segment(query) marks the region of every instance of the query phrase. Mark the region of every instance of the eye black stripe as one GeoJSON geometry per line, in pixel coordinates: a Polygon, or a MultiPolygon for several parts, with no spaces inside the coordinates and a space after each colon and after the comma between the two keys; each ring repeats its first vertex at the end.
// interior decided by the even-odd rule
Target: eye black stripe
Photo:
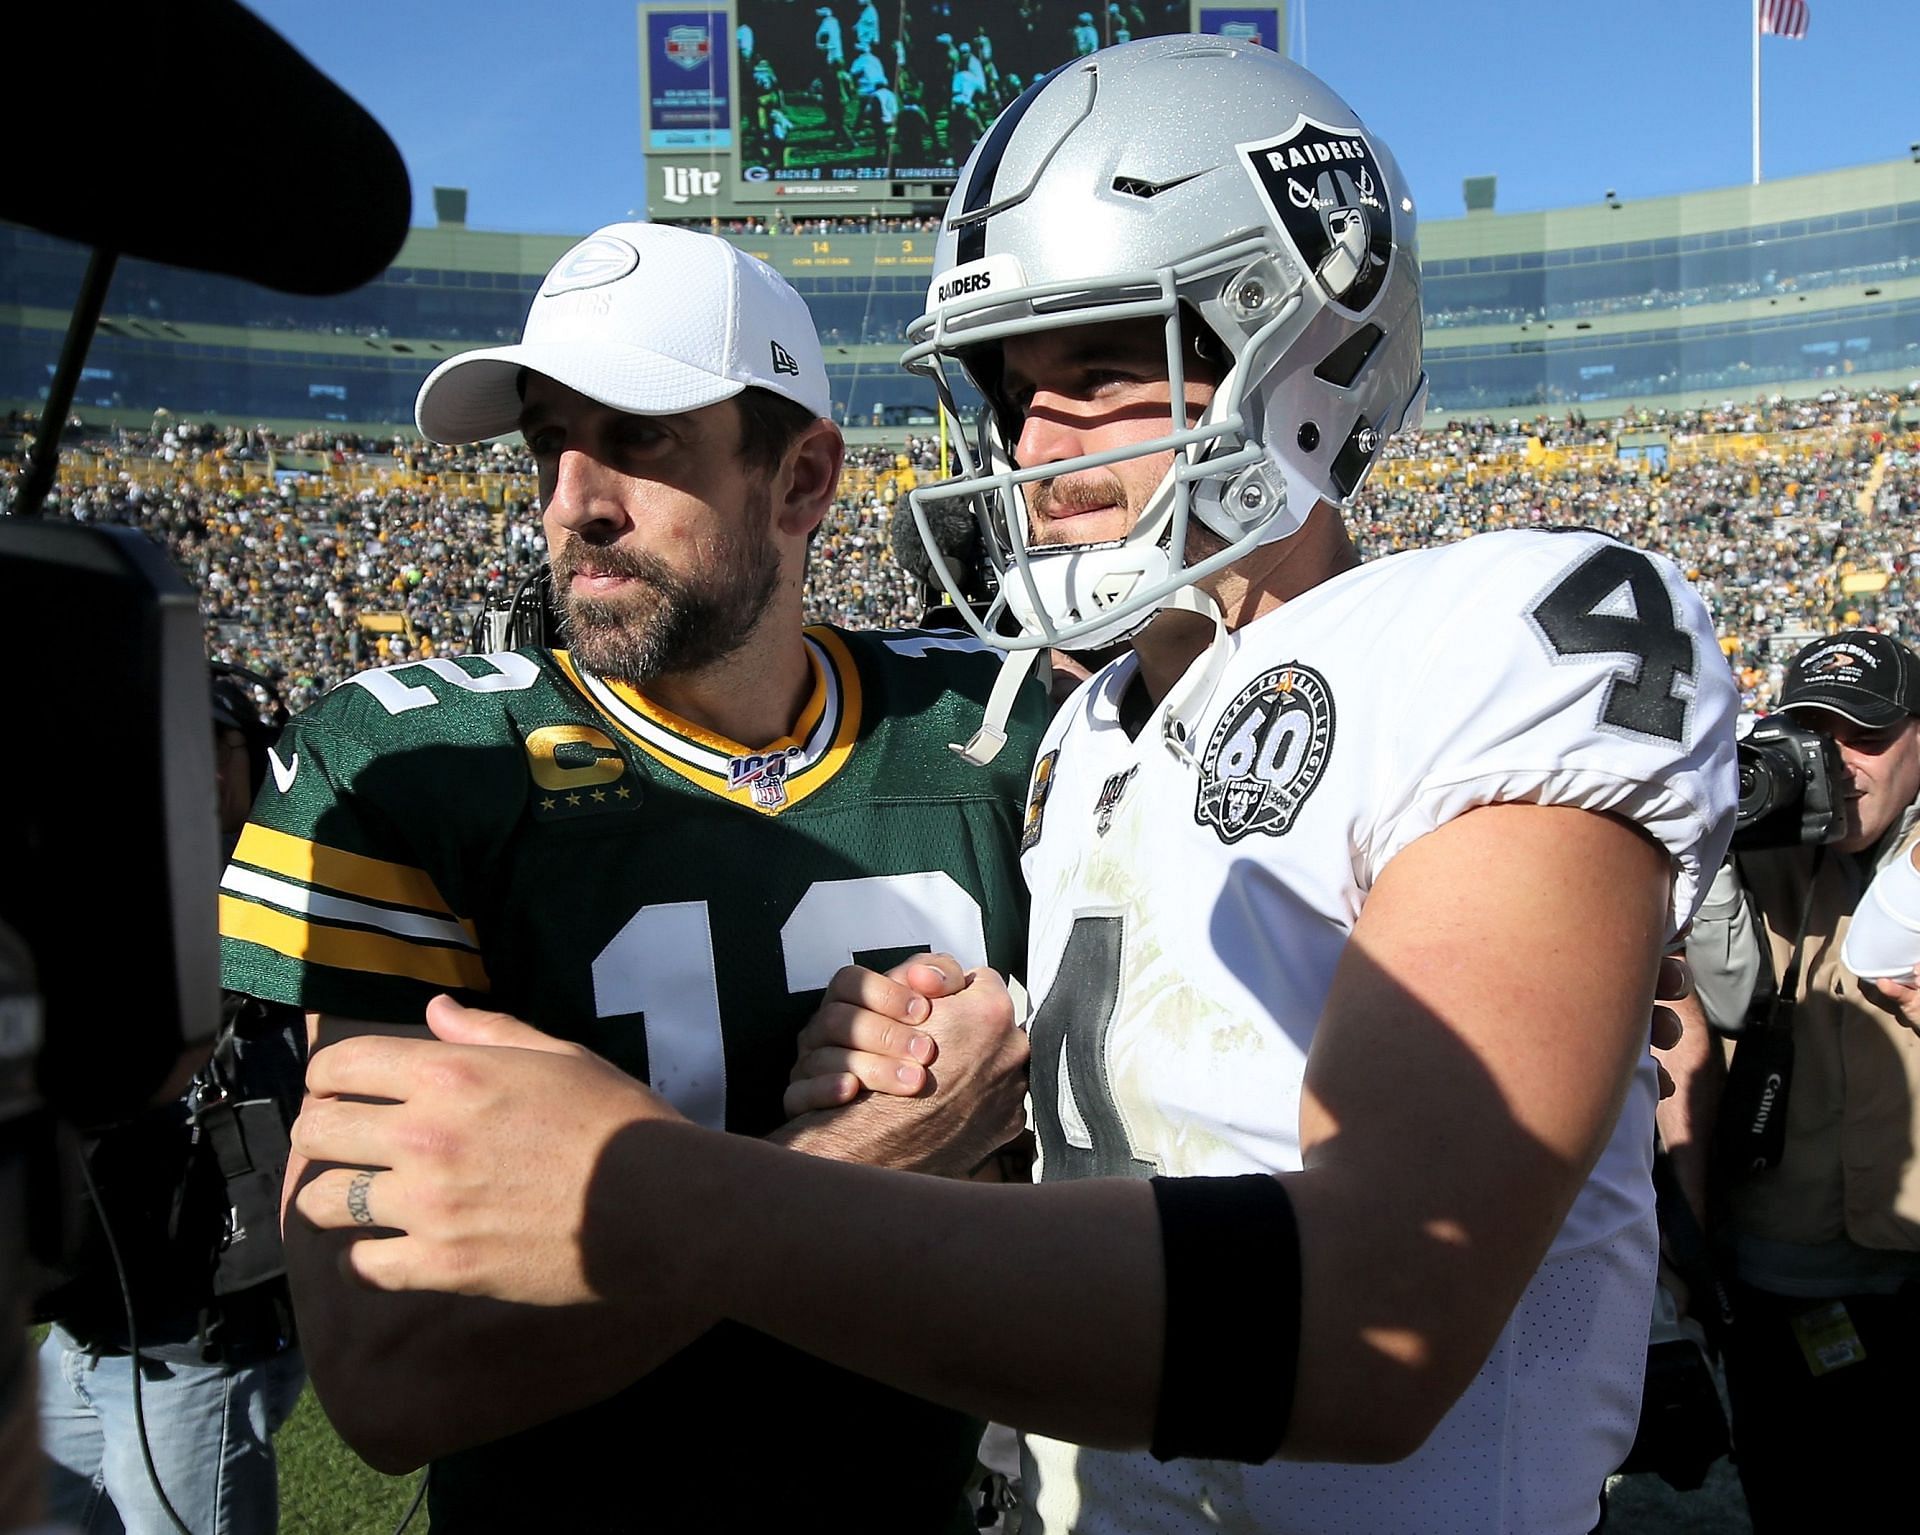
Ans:
{"type": "MultiPolygon", "coordinates": [[[[1049,73],[1038,78],[1005,110],[992,126],[978,159],[962,205],[962,215],[972,214],[991,204],[994,181],[1012,135],[1021,119],[1053,75],[1049,73]]],[[[985,258],[985,220],[981,219],[964,227],[959,234],[956,258],[959,264],[985,258]]]]}

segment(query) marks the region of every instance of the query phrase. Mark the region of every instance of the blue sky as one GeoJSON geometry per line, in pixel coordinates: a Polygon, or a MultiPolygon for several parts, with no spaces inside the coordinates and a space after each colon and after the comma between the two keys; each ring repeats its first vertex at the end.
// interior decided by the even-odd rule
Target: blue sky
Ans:
{"type": "MultiPolygon", "coordinates": [[[[1596,202],[1610,186],[1625,200],[1744,183],[1750,178],[1750,0],[1308,0],[1306,63],[1342,93],[1394,150],[1428,217],[1458,215],[1463,176],[1497,174],[1502,212],[1596,202]]],[[[623,0],[248,0],[249,4],[370,109],[398,143],[414,181],[417,223],[431,223],[434,184],[470,189],[469,223],[478,228],[571,235],[644,209],[636,7],[623,0]]],[[[1904,157],[1920,135],[1920,4],[1915,0],[1809,0],[1811,31],[1806,41],[1762,40],[1766,179],[1904,157]]]]}

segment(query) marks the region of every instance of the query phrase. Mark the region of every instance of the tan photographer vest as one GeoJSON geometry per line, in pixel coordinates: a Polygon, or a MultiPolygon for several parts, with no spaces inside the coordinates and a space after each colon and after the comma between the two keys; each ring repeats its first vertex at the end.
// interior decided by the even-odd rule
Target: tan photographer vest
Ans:
{"type": "MultiPolygon", "coordinates": [[[[1745,1179],[1731,1194],[1732,1223],[1740,1233],[1776,1242],[1816,1245],[1844,1237],[1866,1248],[1920,1253],[1920,1037],[1861,995],[1861,983],[1840,961],[1850,917],[1867,887],[1858,859],[1828,853],[1815,886],[1794,1023],[1795,1061],[1789,1094],[1786,1151],[1779,1166],[1745,1179]]],[[[1740,869],[1764,916],[1775,976],[1784,978],[1812,862],[1811,849],[1743,855],[1740,869]]],[[[1920,836],[1920,828],[1909,824],[1894,851],[1902,857],[1920,836]]]]}

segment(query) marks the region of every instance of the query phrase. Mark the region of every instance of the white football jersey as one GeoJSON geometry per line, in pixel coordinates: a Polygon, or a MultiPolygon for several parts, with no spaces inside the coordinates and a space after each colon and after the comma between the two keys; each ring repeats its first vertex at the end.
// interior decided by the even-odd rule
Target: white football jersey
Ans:
{"type": "MultiPolygon", "coordinates": [[[[1426,832],[1478,805],[1509,800],[1575,806],[1634,819],[1673,853],[1672,924],[1687,920],[1725,850],[1734,811],[1736,693],[1705,608],[1670,564],[1595,534],[1513,530],[1367,564],[1320,585],[1230,636],[1231,656],[1180,757],[1164,743],[1159,710],[1134,739],[1121,725],[1120,701],[1136,670],[1130,656],[1090,680],[1054,720],[1035,767],[1023,847],[1031,898],[1032,1106],[1042,1177],[1220,1175],[1301,1167],[1297,1125],[1303,1069],[1337,961],[1372,884],[1396,853],[1426,832]]],[[[1479,1376],[1418,1454],[1391,1467],[1158,1461],[1030,1437],[1025,1468],[1038,1530],[1142,1535],[1155,1531],[1588,1532],[1598,1519],[1597,1493],[1635,1436],[1654,1280],[1656,1239],[1651,1181],[1655,1072],[1645,1059],[1609,1144],[1479,1376]]]]}

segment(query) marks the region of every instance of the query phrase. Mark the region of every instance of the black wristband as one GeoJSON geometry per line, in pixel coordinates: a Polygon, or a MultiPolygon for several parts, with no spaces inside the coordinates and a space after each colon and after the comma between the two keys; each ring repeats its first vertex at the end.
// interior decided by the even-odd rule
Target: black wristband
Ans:
{"type": "Polygon", "coordinates": [[[1162,1371],[1151,1452],[1157,1460],[1190,1457],[1264,1463],[1277,1452],[1289,1426],[1296,1379],[1300,1328],[1300,1261],[1297,1229],[1289,1195],[1276,1179],[1264,1173],[1229,1177],[1154,1178],[1150,1180],[1161,1228],[1166,1299],[1162,1371]]]}

